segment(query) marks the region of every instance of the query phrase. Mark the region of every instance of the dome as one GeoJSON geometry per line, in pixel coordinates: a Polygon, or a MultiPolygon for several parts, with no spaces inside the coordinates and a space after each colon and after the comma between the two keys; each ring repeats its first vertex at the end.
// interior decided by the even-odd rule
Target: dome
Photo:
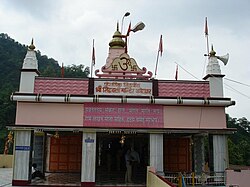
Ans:
{"type": "Polygon", "coordinates": [[[118,26],[117,28],[117,32],[116,30],[113,36],[113,39],[109,42],[109,46],[112,48],[124,48],[126,44],[125,43],[123,39],[122,40],[122,35],[118,29],[118,26]]]}

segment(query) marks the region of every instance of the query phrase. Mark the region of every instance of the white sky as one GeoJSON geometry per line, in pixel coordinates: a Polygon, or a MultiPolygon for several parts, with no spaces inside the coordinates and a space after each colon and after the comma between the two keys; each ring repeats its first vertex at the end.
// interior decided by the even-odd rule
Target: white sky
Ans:
{"type": "Polygon", "coordinates": [[[224,79],[224,93],[225,97],[229,97],[236,101],[236,106],[231,106],[225,110],[232,117],[245,117],[250,121],[250,67],[248,57],[250,46],[250,0],[244,0],[239,1],[231,0],[210,1],[192,0],[157,0],[153,1],[145,0],[108,0],[104,1],[100,0],[43,0],[39,1],[31,0],[1,0],[0,7],[0,33],[6,33],[15,40],[23,44],[29,45],[32,37],[34,38],[36,48],[43,54],[58,61],[60,65],[83,64],[90,67],[92,48],[92,40],[95,39],[96,62],[95,68],[100,69],[105,63],[108,52],[108,44],[116,28],[116,21],[120,22],[124,13],[128,11],[132,14],[124,19],[123,31],[126,31],[130,20],[133,25],[142,20],[146,26],[144,30],[130,35],[129,44],[129,55],[136,60],[140,67],[145,67],[154,73],[157,53],[160,35],[163,34],[163,56],[159,62],[157,77],[159,79],[173,80],[175,76],[176,63],[180,64],[179,71],[179,80],[198,80],[186,72],[189,72],[200,80],[204,77],[207,60],[203,55],[206,53],[206,41],[204,35],[204,22],[206,16],[208,19],[209,43],[214,45],[214,48],[218,55],[230,54],[230,58],[227,65],[220,64],[222,73],[226,75],[225,78],[232,79],[248,85],[248,86],[237,84],[224,79]],[[181,67],[185,68],[185,71],[181,67]]]}

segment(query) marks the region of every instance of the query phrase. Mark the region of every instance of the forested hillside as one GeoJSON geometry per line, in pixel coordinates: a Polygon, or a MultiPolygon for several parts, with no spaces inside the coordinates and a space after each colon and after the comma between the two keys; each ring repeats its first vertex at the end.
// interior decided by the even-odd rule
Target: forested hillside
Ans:
{"type": "MultiPolygon", "coordinates": [[[[19,85],[20,74],[20,70],[22,67],[23,61],[27,52],[28,46],[19,43],[7,35],[2,33],[0,36],[0,154],[3,152],[4,140],[7,136],[7,130],[5,127],[8,125],[14,124],[15,116],[16,104],[9,99],[12,92],[18,91],[19,85]]],[[[42,55],[40,51],[36,51],[36,54],[38,62],[39,72],[42,74],[39,76],[61,77],[61,68],[56,60],[52,58],[48,58],[46,55],[42,55]]],[[[89,74],[89,69],[87,66],[85,69],[84,65],[71,65],[64,68],[64,77],[78,78],[82,77],[87,77],[89,74]]]]}

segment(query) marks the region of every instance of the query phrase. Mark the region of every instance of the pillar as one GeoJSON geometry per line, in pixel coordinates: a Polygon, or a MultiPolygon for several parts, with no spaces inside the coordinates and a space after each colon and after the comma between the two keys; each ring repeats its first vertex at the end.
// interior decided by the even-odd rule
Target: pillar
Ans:
{"type": "Polygon", "coordinates": [[[36,163],[37,165],[37,169],[42,172],[44,172],[44,154],[45,156],[44,150],[45,144],[44,146],[45,140],[45,134],[42,132],[37,132],[34,134],[34,138],[33,147],[32,163],[36,163]]]}
{"type": "Polygon", "coordinates": [[[14,157],[13,174],[12,185],[15,186],[25,186],[29,184],[31,180],[30,178],[31,168],[31,153],[32,149],[31,144],[32,133],[31,130],[17,130],[19,131],[15,131],[15,138],[14,143],[15,141],[14,152],[14,157]]]}
{"type": "Polygon", "coordinates": [[[81,186],[86,186],[91,187],[95,186],[95,178],[96,160],[96,133],[83,132],[82,153],[82,163],[81,182],[81,186]]]}
{"type": "Polygon", "coordinates": [[[202,173],[204,169],[205,159],[205,154],[204,141],[204,137],[201,135],[197,136],[194,136],[193,139],[193,150],[194,168],[195,173],[200,174],[202,173]]]}
{"type": "Polygon", "coordinates": [[[150,134],[150,166],[155,168],[156,170],[156,172],[164,174],[163,171],[163,134],[150,134]]]}
{"type": "Polygon", "coordinates": [[[224,172],[226,168],[227,168],[229,163],[228,154],[227,138],[226,135],[213,135],[213,160],[214,172],[224,172]]]}

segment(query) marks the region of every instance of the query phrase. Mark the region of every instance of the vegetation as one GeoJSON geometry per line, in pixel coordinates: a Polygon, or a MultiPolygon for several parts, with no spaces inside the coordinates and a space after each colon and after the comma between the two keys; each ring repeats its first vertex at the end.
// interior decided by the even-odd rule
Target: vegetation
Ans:
{"type": "MultiPolygon", "coordinates": [[[[23,61],[27,52],[28,46],[23,45],[17,42],[6,34],[1,33],[0,36],[0,154],[3,153],[4,148],[4,144],[8,134],[6,127],[8,125],[13,125],[15,121],[16,104],[10,101],[10,96],[12,92],[18,91],[20,76],[20,70],[22,67],[23,61]]],[[[57,77],[61,77],[61,68],[56,60],[49,58],[45,55],[42,55],[40,51],[36,51],[36,56],[38,61],[38,65],[41,76],[57,77]]],[[[89,76],[89,69],[87,66],[85,69],[84,65],[72,65],[64,67],[64,77],[77,78],[81,78],[89,76]]]]}
{"type": "Polygon", "coordinates": [[[235,119],[237,118],[232,118],[227,115],[227,122],[228,128],[233,128],[237,129],[237,131],[229,136],[228,138],[228,142],[229,156],[230,164],[239,165],[245,165],[250,166],[250,122],[245,118],[235,119]]]}

